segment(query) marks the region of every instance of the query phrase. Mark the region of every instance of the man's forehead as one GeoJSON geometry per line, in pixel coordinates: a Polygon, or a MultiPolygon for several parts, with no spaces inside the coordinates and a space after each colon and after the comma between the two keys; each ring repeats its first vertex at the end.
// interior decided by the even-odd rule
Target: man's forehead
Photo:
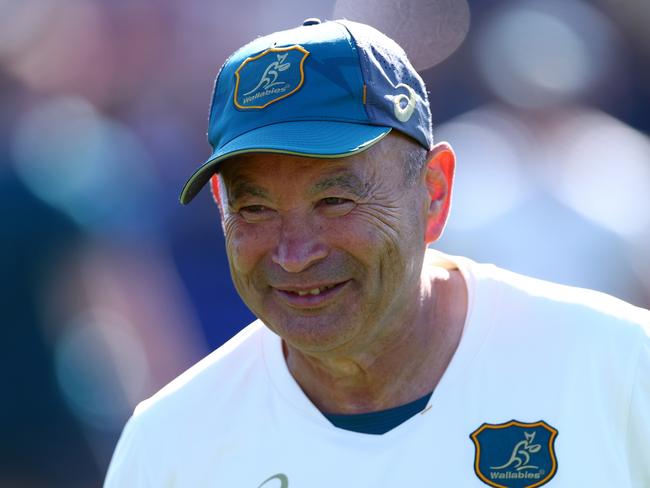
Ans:
{"type": "Polygon", "coordinates": [[[245,194],[255,196],[266,197],[270,187],[296,185],[301,181],[306,192],[314,194],[333,188],[341,188],[360,196],[364,194],[367,187],[367,173],[364,169],[365,158],[360,158],[356,155],[347,158],[329,159],[299,157],[282,155],[270,155],[249,154],[239,156],[233,161],[229,161],[223,168],[221,173],[229,193],[232,198],[245,194]]]}
{"type": "Polygon", "coordinates": [[[403,174],[404,154],[416,145],[410,138],[395,131],[366,150],[341,158],[318,158],[294,155],[255,152],[236,155],[223,162],[220,173],[230,198],[246,194],[254,196],[266,196],[270,187],[295,190],[298,183],[309,188],[309,193],[317,193],[333,187],[343,188],[361,197],[366,196],[371,187],[391,181],[397,181],[398,173],[403,174]]]}
{"type": "Polygon", "coordinates": [[[227,182],[239,179],[252,180],[265,180],[272,181],[276,179],[281,180],[288,174],[301,175],[308,175],[316,179],[339,176],[347,174],[363,174],[363,167],[367,162],[367,154],[358,154],[343,158],[328,159],[278,154],[251,153],[236,156],[223,163],[220,173],[227,182]]]}

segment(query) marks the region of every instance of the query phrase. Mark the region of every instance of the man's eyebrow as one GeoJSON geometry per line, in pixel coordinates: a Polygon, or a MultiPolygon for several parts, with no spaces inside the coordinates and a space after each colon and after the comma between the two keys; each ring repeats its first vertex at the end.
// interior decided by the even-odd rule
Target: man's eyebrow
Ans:
{"type": "Polygon", "coordinates": [[[346,190],[359,197],[364,197],[367,193],[367,185],[355,174],[348,172],[342,172],[324,178],[315,183],[310,190],[311,194],[319,193],[331,188],[341,188],[346,190]]]}
{"type": "Polygon", "coordinates": [[[261,187],[244,180],[238,180],[227,186],[227,192],[229,201],[233,202],[245,196],[252,196],[269,199],[267,190],[261,187]]]}

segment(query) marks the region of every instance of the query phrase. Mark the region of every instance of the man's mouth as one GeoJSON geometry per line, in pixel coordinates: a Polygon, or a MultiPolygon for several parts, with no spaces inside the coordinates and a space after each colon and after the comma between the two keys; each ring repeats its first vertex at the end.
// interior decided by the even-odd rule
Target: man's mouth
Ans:
{"type": "Polygon", "coordinates": [[[317,286],[274,288],[284,302],[294,308],[310,308],[319,307],[329,303],[348,282],[347,280],[342,282],[317,286]]]}
{"type": "Polygon", "coordinates": [[[288,293],[297,294],[298,296],[313,295],[318,295],[325,291],[334,287],[338,285],[335,284],[331,284],[333,285],[328,285],[307,290],[299,290],[295,291],[289,290],[284,290],[282,291],[287,291],[288,293]]]}

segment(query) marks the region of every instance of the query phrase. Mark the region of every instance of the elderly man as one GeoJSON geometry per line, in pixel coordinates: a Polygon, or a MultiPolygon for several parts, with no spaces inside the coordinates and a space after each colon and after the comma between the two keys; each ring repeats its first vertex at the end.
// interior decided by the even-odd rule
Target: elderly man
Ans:
{"type": "Polygon", "coordinates": [[[180,200],[187,204],[208,181],[220,209],[233,282],[244,301],[259,319],[136,409],[119,442],[106,481],[106,487],[238,487],[265,488],[384,487],[514,487],[650,487],[650,313],[600,293],[555,285],[426,249],[441,235],[449,212],[455,157],[448,143],[433,143],[430,112],[425,86],[398,45],[369,26],[346,21],[324,22],[309,18],[303,26],[256,39],[233,54],[218,74],[209,120],[209,139],[215,151],[185,184],[180,200]]]}

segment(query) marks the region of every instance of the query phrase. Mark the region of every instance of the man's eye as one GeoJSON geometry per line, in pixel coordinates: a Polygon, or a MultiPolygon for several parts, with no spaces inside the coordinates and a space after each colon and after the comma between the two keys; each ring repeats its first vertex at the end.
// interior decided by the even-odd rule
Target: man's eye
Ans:
{"type": "Polygon", "coordinates": [[[351,200],[343,198],[335,197],[328,197],[321,200],[325,205],[331,206],[340,205],[348,203],[351,203],[351,200]]]}
{"type": "Polygon", "coordinates": [[[267,209],[269,208],[262,205],[251,205],[249,206],[245,206],[240,209],[240,212],[243,212],[253,214],[258,214],[266,211],[270,209],[267,209]]]}
{"type": "Polygon", "coordinates": [[[275,214],[272,209],[266,206],[262,205],[250,205],[239,208],[239,213],[243,218],[250,222],[258,222],[267,220],[273,217],[275,214]]]}

